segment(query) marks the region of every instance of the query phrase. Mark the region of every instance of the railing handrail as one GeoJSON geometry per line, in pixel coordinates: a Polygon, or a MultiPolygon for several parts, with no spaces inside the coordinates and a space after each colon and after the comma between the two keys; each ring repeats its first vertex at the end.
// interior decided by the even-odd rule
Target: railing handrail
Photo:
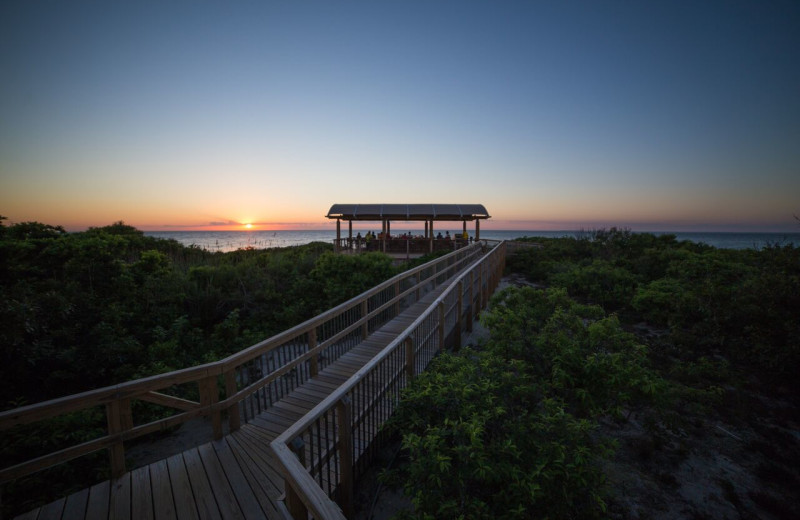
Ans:
{"type": "Polygon", "coordinates": [[[388,302],[362,316],[357,323],[361,324],[373,318],[376,313],[447,272],[460,262],[479,252],[480,244],[476,243],[398,274],[370,289],[304,322],[220,360],[87,391],[0,412],[0,432],[19,425],[33,423],[100,405],[113,406],[122,400],[139,399],[154,402],[166,402],[192,408],[181,413],[145,424],[123,428],[79,445],[62,449],[0,470],[0,482],[4,482],[86,454],[167,427],[177,425],[192,418],[230,408],[258,389],[321,351],[325,346],[325,342],[277,367],[269,373],[222,400],[214,398],[213,402],[197,402],[183,400],[153,391],[189,382],[199,382],[223,375],[259,356],[269,353],[286,342],[327,323],[331,319],[343,314],[402,281],[415,277],[425,270],[433,269],[432,274],[424,279],[420,277],[413,287],[396,295],[388,302]],[[437,270],[442,265],[448,266],[443,271],[437,270]],[[452,265],[448,263],[456,257],[452,265]]]}
{"type": "Polygon", "coordinates": [[[289,443],[328,411],[335,407],[357,384],[406,340],[445,300],[460,284],[466,277],[496,253],[505,241],[497,241],[494,247],[449,283],[448,287],[405,329],[401,332],[385,347],[352,376],[278,436],[270,444],[278,462],[282,467],[284,476],[290,479],[293,484],[303,491],[299,496],[313,517],[319,519],[345,519],[341,509],[326,495],[289,447],[289,443]]]}

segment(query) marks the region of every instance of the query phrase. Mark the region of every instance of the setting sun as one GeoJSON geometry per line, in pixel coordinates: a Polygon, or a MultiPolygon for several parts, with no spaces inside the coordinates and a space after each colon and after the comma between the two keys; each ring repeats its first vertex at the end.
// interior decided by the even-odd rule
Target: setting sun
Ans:
{"type": "Polygon", "coordinates": [[[243,226],[247,229],[252,229],[253,225],[249,223],[248,223],[243,226]]]}

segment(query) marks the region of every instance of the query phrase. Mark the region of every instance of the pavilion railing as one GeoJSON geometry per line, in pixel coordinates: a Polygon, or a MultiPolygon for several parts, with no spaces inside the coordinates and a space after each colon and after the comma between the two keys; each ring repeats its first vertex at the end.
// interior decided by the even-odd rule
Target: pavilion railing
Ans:
{"type": "Polygon", "coordinates": [[[289,514],[295,519],[307,519],[309,515],[318,520],[353,518],[353,490],[356,479],[362,475],[385,439],[380,428],[398,406],[400,392],[415,376],[423,371],[436,353],[449,346],[460,348],[462,332],[472,330],[472,321],[487,304],[489,297],[501,279],[505,262],[506,244],[500,241],[477,262],[453,280],[445,291],[401,334],[346,382],[271,443],[285,478],[285,504],[289,514]]]}
{"type": "Polygon", "coordinates": [[[0,470],[0,484],[26,476],[100,450],[109,450],[111,477],[121,476],[126,470],[125,443],[141,436],[173,427],[198,417],[209,417],[215,440],[223,436],[223,415],[227,416],[228,430],[235,430],[289,392],[335,360],[429,291],[442,284],[481,255],[482,247],[476,244],[404,272],[344,303],[292,328],[219,361],[140,379],[5,411],[0,413],[0,429],[5,435],[19,428],[95,407],[104,409],[107,426],[105,435],[44,454],[35,454],[28,459],[0,470]],[[133,403],[139,400],[173,415],[139,424],[135,420],[133,403]]]}
{"type": "Polygon", "coordinates": [[[458,249],[473,244],[475,240],[459,238],[425,238],[417,237],[405,238],[401,236],[385,239],[348,238],[333,239],[334,247],[337,252],[369,252],[376,251],[397,254],[421,254],[437,251],[445,251],[458,249]]]}

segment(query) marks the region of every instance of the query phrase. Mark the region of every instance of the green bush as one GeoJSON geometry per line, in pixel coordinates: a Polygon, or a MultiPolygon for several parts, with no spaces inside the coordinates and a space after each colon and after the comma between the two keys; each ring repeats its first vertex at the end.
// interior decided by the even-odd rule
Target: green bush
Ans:
{"type": "Polygon", "coordinates": [[[654,402],[666,384],[647,367],[647,350],[622,329],[615,316],[605,317],[599,307],[580,305],[569,298],[563,289],[542,290],[507,288],[496,295],[484,320],[492,335],[479,350],[464,349],[457,354],[443,354],[405,390],[398,414],[392,420],[393,427],[401,432],[408,461],[401,471],[407,493],[415,503],[415,518],[601,518],[605,512],[604,487],[600,461],[611,454],[611,444],[598,435],[596,420],[609,413],[621,416],[624,410],[654,402]]]}

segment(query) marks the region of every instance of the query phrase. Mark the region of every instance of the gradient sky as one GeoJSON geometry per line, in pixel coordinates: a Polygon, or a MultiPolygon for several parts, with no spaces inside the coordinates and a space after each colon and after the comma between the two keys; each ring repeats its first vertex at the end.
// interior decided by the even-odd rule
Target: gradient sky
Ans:
{"type": "Polygon", "coordinates": [[[498,229],[568,229],[616,225],[641,230],[797,230],[800,211],[800,1],[501,2],[189,2],[167,1],[106,2],[5,0],[0,9],[0,213],[13,222],[35,220],[76,230],[122,220],[141,229],[224,229],[223,224],[318,229],[332,225],[323,218],[332,203],[483,203],[494,217],[482,227],[498,229]]]}

